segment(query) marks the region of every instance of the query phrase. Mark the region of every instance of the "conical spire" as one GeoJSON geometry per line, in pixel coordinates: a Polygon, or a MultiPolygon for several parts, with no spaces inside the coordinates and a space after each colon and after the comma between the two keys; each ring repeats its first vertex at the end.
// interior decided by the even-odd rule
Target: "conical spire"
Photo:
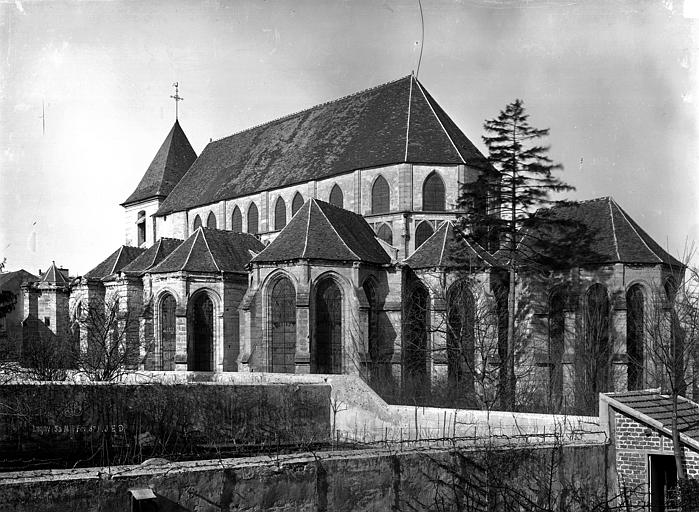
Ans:
{"type": "Polygon", "coordinates": [[[177,120],[174,124],[134,192],[129,196],[122,206],[152,198],[165,198],[172,190],[196,159],[196,154],[177,120]]]}

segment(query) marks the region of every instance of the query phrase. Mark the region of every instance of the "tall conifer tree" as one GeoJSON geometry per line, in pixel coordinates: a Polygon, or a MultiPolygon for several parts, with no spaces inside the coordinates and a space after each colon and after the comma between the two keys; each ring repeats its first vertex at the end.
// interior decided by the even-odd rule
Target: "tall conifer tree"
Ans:
{"type": "Polygon", "coordinates": [[[492,168],[482,173],[477,181],[464,185],[459,205],[465,210],[464,223],[474,238],[493,252],[498,251],[508,271],[507,322],[506,346],[501,352],[501,401],[503,408],[512,409],[515,404],[515,320],[517,297],[517,273],[529,264],[528,260],[532,253],[520,243],[523,231],[538,231],[538,224],[546,221],[545,216],[533,215],[538,208],[552,206],[560,202],[551,199],[550,194],[575,190],[553,175],[553,171],[562,170],[562,166],[548,157],[549,146],[541,144],[542,139],[549,135],[549,129],[536,129],[530,125],[522,100],[517,99],[500,112],[497,118],[487,120],[484,124],[485,135],[483,140],[487,147],[492,168]]]}

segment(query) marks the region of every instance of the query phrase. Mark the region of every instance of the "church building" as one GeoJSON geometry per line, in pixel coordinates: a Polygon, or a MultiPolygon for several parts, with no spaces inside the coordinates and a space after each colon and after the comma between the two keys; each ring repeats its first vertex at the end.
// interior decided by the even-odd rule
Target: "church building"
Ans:
{"type": "MultiPolygon", "coordinates": [[[[198,157],[177,120],[134,191],[124,202],[125,244],[73,284],[70,295],[71,318],[79,327],[86,304],[116,298],[119,308],[130,316],[129,343],[139,347],[139,367],[165,371],[324,373],[355,373],[363,376],[386,396],[452,397],[456,403],[473,407],[487,406],[497,381],[493,371],[502,355],[502,288],[507,284],[499,256],[468,240],[460,229],[458,200],[462,184],[475,180],[491,164],[413,75],[292,114],[209,143],[198,157]]],[[[570,384],[575,363],[574,335],[565,335],[562,325],[571,326],[586,300],[608,312],[603,342],[614,349],[609,364],[633,368],[600,391],[643,385],[643,363],[627,358],[627,302],[649,301],[654,289],[671,279],[678,283],[682,266],[654,242],[611,198],[583,202],[577,209],[557,212],[595,224],[598,261],[587,261],[567,270],[586,291],[555,301],[557,290],[542,291],[535,315],[545,326],[532,334],[530,357],[524,359],[549,402],[560,401],[570,384]]]]}

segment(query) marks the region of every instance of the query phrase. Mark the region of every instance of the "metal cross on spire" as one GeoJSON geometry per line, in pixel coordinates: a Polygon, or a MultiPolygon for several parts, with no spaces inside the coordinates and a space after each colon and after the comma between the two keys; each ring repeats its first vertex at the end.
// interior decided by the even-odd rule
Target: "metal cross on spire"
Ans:
{"type": "Polygon", "coordinates": [[[183,98],[179,96],[178,91],[179,84],[180,83],[176,82],[171,85],[176,88],[175,89],[175,95],[173,95],[169,96],[175,100],[176,112],[176,120],[178,120],[178,103],[183,100],[183,98]]]}

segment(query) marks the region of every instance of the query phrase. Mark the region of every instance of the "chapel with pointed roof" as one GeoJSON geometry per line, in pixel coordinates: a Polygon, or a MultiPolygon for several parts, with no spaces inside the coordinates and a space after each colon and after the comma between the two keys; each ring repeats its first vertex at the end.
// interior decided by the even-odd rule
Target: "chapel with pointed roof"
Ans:
{"type": "MultiPolygon", "coordinates": [[[[134,191],[123,203],[126,227],[124,244],[71,285],[71,311],[81,310],[81,305],[116,297],[121,310],[137,317],[128,341],[141,347],[138,367],[157,371],[252,372],[360,374],[390,400],[475,407],[491,406],[499,380],[497,372],[506,351],[502,325],[506,325],[508,279],[502,254],[488,252],[462,230],[458,200],[462,184],[476,179],[491,164],[413,75],[298,112],[209,143],[198,157],[177,120],[134,191]]],[[[651,382],[639,349],[638,330],[627,326],[638,321],[638,306],[650,308],[655,292],[681,280],[683,265],[656,244],[612,198],[602,198],[537,213],[579,224],[586,235],[575,239],[567,263],[548,269],[556,284],[540,285],[539,274],[523,275],[517,286],[538,285],[528,345],[518,361],[529,369],[526,382],[539,391],[539,410],[565,410],[564,397],[579,393],[572,371],[580,365],[574,345],[593,331],[570,332],[594,305],[607,320],[594,331],[596,343],[605,347],[604,380],[593,384],[587,392],[637,388],[651,382]]],[[[527,231],[521,240],[537,235],[527,231]]]]}

